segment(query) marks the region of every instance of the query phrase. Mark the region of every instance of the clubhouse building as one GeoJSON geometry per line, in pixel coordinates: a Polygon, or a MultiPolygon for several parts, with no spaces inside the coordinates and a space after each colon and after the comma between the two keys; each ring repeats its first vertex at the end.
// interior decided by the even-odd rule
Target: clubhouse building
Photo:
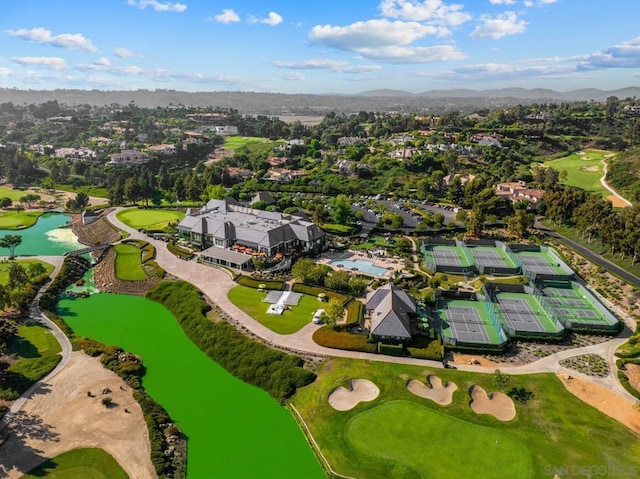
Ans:
{"type": "Polygon", "coordinates": [[[192,244],[203,249],[200,255],[202,261],[231,267],[243,270],[252,269],[252,258],[267,259],[278,259],[295,252],[309,252],[317,255],[323,250],[325,242],[325,233],[315,224],[300,216],[265,211],[243,206],[232,198],[221,200],[211,200],[199,211],[188,210],[184,219],[178,224],[177,228],[182,236],[187,238],[192,244]]]}

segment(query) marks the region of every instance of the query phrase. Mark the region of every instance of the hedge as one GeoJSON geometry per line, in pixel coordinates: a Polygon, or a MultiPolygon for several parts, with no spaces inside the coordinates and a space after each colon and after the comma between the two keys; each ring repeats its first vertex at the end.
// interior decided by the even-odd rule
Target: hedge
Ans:
{"type": "Polygon", "coordinates": [[[321,287],[315,286],[311,286],[300,283],[294,283],[292,289],[293,291],[317,297],[320,293],[325,294],[328,299],[339,299],[344,305],[351,297],[335,292],[331,291],[321,287]]]}
{"type": "Polygon", "coordinates": [[[400,356],[398,357],[406,356],[403,345],[401,344],[396,345],[379,342],[377,347],[378,353],[391,356],[400,356]]]}
{"type": "Polygon", "coordinates": [[[347,316],[346,325],[347,327],[351,325],[359,323],[363,316],[364,312],[364,305],[361,301],[353,300],[348,303],[347,308],[347,316]]]}
{"type": "Polygon", "coordinates": [[[180,258],[183,258],[188,260],[192,259],[195,255],[190,251],[180,247],[175,243],[175,239],[167,243],[167,248],[171,253],[180,258]]]}
{"type": "Polygon", "coordinates": [[[375,353],[377,352],[377,344],[374,342],[368,342],[367,336],[334,330],[331,325],[326,325],[315,331],[312,338],[315,343],[328,348],[375,353]]]}
{"type": "Polygon", "coordinates": [[[200,291],[192,285],[184,281],[165,281],[157,285],[147,293],[147,298],[164,305],[176,318],[187,336],[208,356],[233,375],[248,383],[261,388],[281,402],[294,394],[297,388],[309,384],[315,380],[315,374],[303,368],[304,361],[299,357],[275,350],[246,336],[225,321],[213,322],[206,317],[206,313],[211,309],[202,297],[200,291]]]}
{"type": "Polygon", "coordinates": [[[263,285],[263,289],[270,290],[283,290],[285,286],[285,282],[281,281],[258,280],[244,275],[240,275],[234,279],[238,284],[252,288],[256,289],[260,289],[260,285],[263,285]]]}
{"type": "Polygon", "coordinates": [[[427,340],[427,338],[422,338],[423,340],[422,345],[418,342],[414,341],[411,345],[406,348],[411,357],[422,359],[435,360],[442,360],[444,352],[444,349],[439,339],[431,340],[427,340]]]}

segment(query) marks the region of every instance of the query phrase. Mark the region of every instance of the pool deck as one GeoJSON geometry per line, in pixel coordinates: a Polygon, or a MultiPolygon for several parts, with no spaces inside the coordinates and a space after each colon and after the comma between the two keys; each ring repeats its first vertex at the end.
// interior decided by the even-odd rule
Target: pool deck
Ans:
{"type": "MultiPolygon", "coordinates": [[[[376,255],[365,251],[360,251],[346,250],[348,251],[337,253],[324,253],[316,259],[316,264],[325,264],[338,271],[341,270],[352,272],[350,270],[338,267],[332,264],[333,261],[354,261],[358,260],[370,262],[377,267],[385,269],[385,273],[376,277],[388,278],[392,276],[395,271],[401,272],[405,267],[405,263],[403,259],[396,259],[385,256],[376,255]]],[[[372,275],[366,271],[353,271],[353,273],[359,274],[372,275]]]]}

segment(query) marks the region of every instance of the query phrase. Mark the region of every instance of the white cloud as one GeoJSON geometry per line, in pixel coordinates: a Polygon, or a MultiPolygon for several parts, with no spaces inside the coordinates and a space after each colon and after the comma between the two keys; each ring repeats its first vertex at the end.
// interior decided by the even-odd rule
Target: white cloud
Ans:
{"type": "Polygon", "coordinates": [[[384,17],[394,18],[409,21],[418,21],[443,26],[456,26],[471,20],[471,15],[463,11],[464,5],[454,4],[447,5],[441,0],[426,0],[422,1],[410,0],[382,0],[379,7],[384,17]]]}
{"type": "Polygon", "coordinates": [[[579,65],[582,70],[591,69],[618,68],[640,68],[640,37],[615,45],[600,52],[595,52],[587,56],[579,65]]]}
{"type": "Polygon", "coordinates": [[[480,19],[482,23],[469,35],[473,38],[486,37],[494,39],[499,39],[505,36],[525,32],[526,28],[527,22],[518,19],[516,13],[512,12],[506,12],[495,17],[492,17],[488,15],[482,15],[480,19]]]}
{"type": "Polygon", "coordinates": [[[284,62],[286,61],[274,61],[273,65],[279,68],[285,68],[297,70],[314,70],[323,69],[330,70],[334,72],[345,73],[356,73],[376,71],[382,68],[380,65],[353,65],[345,61],[326,59],[309,59],[311,60],[284,62]]]}
{"type": "Polygon", "coordinates": [[[248,22],[254,24],[258,23],[265,24],[271,26],[276,26],[280,24],[284,20],[282,16],[275,12],[271,11],[266,18],[260,18],[253,16],[249,16],[248,22]]]}
{"type": "Polygon", "coordinates": [[[3,77],[9,76],[13,73],[12,70],[9,69],[4,67],[0,67],[0,76],[5,76],[3,77]]]}
{"type": "Polygon", "coordinates": [[[530,8],[532,7],[536,7],[548,5],[552,4],[557,2],[557,0],[525,0],[524,3],[525,6],[530,8]]]}
{"type": "Polygon", "coordinates": [[[306,77],[302,74],[298,72],[287,72],[289,73],[284,73],[279,75],[279,77],[285,80],[290,81],[302,81],[306,80],[306,77]]]}
{"type": "Polygon", "coordinates": [[[443,81],[473,82],[492,81],[505,81],[522,78],[564,78],[576,75],[576,68],[572,65],[546,65],[536,66],[512,64],[486,63],[457,68],[450,71],[442,72],[417,72],[415,76],[427,77],[443,81]]]}
{"type": "Polygon", "coordinates": [[[237,77],[221,75],[208,75],[200,73],[178,72],[160,68],[146,73],[152,80],[158,82],[184,81],[194,83],[215,83],[224,84],[228,86],[236,86],[244,84],[243,80],[237,77]]]}
{"type": "Polygon", "coordinates": [[[65,33],[56,35],[52,35],[51,31],[41,27],[26,30],[28,29],[11,30],[5,30],[5,34],[9,36],[21,38],[35,43],[44,44],[66,49],[80,49],[93,52],[98,50],[89,39],[78,33],[74,34],[65,33]]]}
{"type": "Polygon", "coordinates": [[[188,5],[180,3],[162,2],[155,0],[127,0],[127,4],[130,6],[134,6],[144,10],[148,6],[152,7],[155,11],[160,12],[176,12],[180,13],[185,11],[188,5]]]}
{"type": "Polygon", "coordinates": [[[95,66],[96,65],[99,66],[108,67],[112,64],[111,63],[109,59],[105,57],[101,57],[93,62],[95,66]]]}
{"type": "Polygon", "coordinates": [[[116,47],[113,51],[113,54],[118,57],[123,58],[130,58],[135,56],[134,52],[128,49],[120,47],[116,47]]]}
{"type": "Polygon", "coordinates": [[[327,25],[317,25],[312,28],[309,34],[310,41],[343,50],[352,51],[358,51],[363,48],[378,48],[395,45],[407,45],[418,39],[422,38],[428,35],[434,35],[438,33],[438,28],[416,22],[391,21],[383,19],[357,22],[343,27],[327,25]]]}
{"type": "Polygon", "coordinates": [[[425,63],[445,61],[455,61],[464,59],[467,57],[454,46],[450,45],[435,45],[437,46],[421,47],[391,46],[379,48],[364,48],[359,50],[362,56],[370,59],[394,63],[425,63]]]}
{"type": "Polygon", "coordinates": [[[227,23],[240,22],[240,17],[234,10],[230,9],[223,9],[222,13],[218,14],[213,17],[210,17],[206,20],[210,21],[214,21],[218,23],[229,24],[227,23]]]}
{"type": "Polygon", "coordinates": [[[68,66],[64,59],[57,57],[13,57],[12,60],[15,63],[22,65],[31,66],[35,66],[53,70],[60,71],[68,69],[68,66]]]}
{"type": "Polygon", "coordinates": [[[490,0],[490,3],[494,5],[512,5],[516,3],[516,0],[490,0]]]}

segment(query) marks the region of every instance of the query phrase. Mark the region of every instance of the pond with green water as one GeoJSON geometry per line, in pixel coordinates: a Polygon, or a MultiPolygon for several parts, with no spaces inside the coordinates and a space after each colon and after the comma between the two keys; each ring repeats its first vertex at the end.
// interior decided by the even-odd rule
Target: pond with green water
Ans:
{"type": "MultiPolygon", "coordinates": [[[[16,248],[15,253],[18,256],[29,255],[40,255],[57,256],[62,255],[67,252],[83,248],[84,246],[77,241],[77,238],[69,227],[61,228],[71,220],[71,217],[67,215],[54,213],[48,213],[39,217],[37,223],[32,227],[20,230],[8,230],[0,229],[0,237],[7,235],[18,235],[22,236],[22,243],[16,248]]],[[[5,256],[9,256],[9,250],[5,248],[0,248],[0,255],[5,256]]]]}
{"type": "Polygon", "coordinates": [[[281,406],[262,390],[242,382],[210,359],[188,339],[171,313],[161,305],[141,297],[100,293],[87,298],[61,300],[58,310],[76,333],[142,356],[146,370],[143,382],[144,389],[166,409],[188,437],[187,479],[240,478],[324,478],[324,474],[303,434],[290,412],[281,406]]]}

